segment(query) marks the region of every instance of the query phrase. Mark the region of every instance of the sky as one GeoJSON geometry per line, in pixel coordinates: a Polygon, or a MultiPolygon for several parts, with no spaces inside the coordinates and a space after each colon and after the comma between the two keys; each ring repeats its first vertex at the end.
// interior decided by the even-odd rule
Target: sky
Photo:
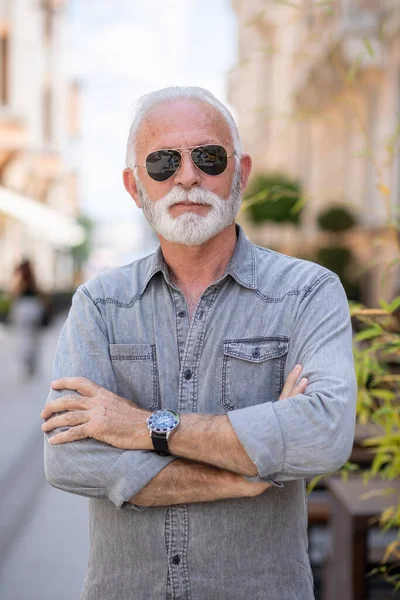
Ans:
{"type": "Polygon", "coordinates": [[[207,88],[226,104],[226,75],[236,62],[236,19],[229,0],[97,0],[93,2],[70,0],[67,8],[66,53],[66,66],[68,75],[79,80],[82,86],[81,117],[81,139],[71,150],[78,170],[82,211],[95,220],[104,221],[121,221],[141,219],[140,213],[123,187],[121,174],[124,167],[126,142],[133,105],[140,95],[170,85],[197,85],[207,88]]]}

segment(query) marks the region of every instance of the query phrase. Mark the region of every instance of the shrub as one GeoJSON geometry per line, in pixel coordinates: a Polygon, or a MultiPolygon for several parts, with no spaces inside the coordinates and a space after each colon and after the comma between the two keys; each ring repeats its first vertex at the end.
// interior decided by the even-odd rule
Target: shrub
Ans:
{"type": "Polygon", "coordinates": [[[344,206],[331,206],[317,217],[318,226],[321,230],[336,233],[347,231],[356,225],[356,219],[352,213],[344,206]]]}
{"type": "Polygon", "coordinates": [[[288,178],[285,174],[258,174],[251,182],[247,189],[244,199],[243,208],[247,211],[251,221],[256,224],[260,224],[269,221],[277,223],[292,223],[299,226],[302,207],[302,198],[301,187],[299,183],[288,178]]]}

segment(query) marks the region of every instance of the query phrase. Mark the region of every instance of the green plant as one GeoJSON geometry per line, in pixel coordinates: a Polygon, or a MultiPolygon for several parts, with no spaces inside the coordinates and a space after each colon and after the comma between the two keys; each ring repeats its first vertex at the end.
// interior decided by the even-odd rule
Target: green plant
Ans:
{"type": "Polygon", "coordinates": [[[316,252],[315,261],[338,274],[344,287],[349,300],[358,301],[360,300],[361,291],[357,276],[357,271],[352,268],[355,261],[352,250],[348,247],[344,245],[345,241],[342,234],[351,229],[356,225],[356,217],[344,206],[332,205],[318,215],[317,220],[318,226],[322,231],[330,233],[331,245],[318,248],[316,252]]]}
{"type": "Polygon", "coordinates": [[[319,227],[322,231],[326,231],[334,233],[338,233],[350,230],[352,228],[356,225],[356,218],[347,207],[338,205],[336,206],[331,206],[326,210],[320,213],[317,218],[317,222],[319,227]]]}
{"type": "MultiPolygon", "coordinates": [[[[363,442],[373,451],[372,467],[363,473],[365,482],[377,476],[388,482],[387,494],[393,496],[392,504],[380,514],[380,524],[384,531],[393,528],[397,529],[397,538],[386,550],[384,562],[387,562],[390,557],[398,561],[400,557],[400,499],[394,496],[389,482],[399,478],[400,470],[400,374],[396,365],[400,364],[400,295],[389,304],[381,299],[381,309],[370,309],[358,304],[351,305],[351,315],[362,324],[362,330],[354,337],[354,357],[358,389],[357,404],[357,419],[362,424],[372,423],[379,427],[380,434],[363,442]]],[[[387,567],[383,565],[373,571],[387,577],[396,587],[400,589],[400,575],[391,575],[387,567]]]]}
{"type": "Polygon", "coordinates": [[[277,223],[292,223],[299,226],[302,207],[302,194],[300,184],[283,174],[275,173],[277,174],[260,174],[255,176],[248,187],[244,198],[243,209],[246,210],[251,221],[256,224],[260,224],[269,221],[277,223]]]}
{"type": "Polygon", "coordinates": [[[353,253],[348,247],[342,246],[325,246],[317,249],[314,260],[337,274],[340,278],[349,300],[358,301],[360,300],[360,287],[352,272],[351,266],[353,262],[353,253]]]}
{"type": "Polygon", "coordinates": [[[352,253],[349,248],[341,246],[326,246],[318,248],[316,257],[318,263],[338,274],[342,279],[352,259],[352,253]]]}
{"type": "Polygon", "coordinates": [[[74,260],[75,270],[80,271],[87,260],[89,256],[91,250],[92,240],[92,233],[94,225],[93,221],[88,217],[84,215],[79,215],[77,219],[78,223],[84,228],[86,235],[85,239],[82,244],[79,245],[72,248],[71,252],[74,260]]]}
{"type": "Polygon", "coordinates": [[[10,310],[12,305],[12,301],[11,298],[5,295],[0,295],[0,316],[4,318],[7,316],[10,310]]]}

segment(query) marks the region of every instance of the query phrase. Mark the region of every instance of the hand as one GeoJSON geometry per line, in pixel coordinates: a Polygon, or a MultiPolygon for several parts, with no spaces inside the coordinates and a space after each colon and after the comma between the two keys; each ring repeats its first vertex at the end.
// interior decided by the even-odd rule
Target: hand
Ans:
{"type": "Polygon", "coordinates": [[[278,399],[279,400],[285,399],[296,395],[304,392],[308,384],[308,378],[302,378],[297,385],[296,383],[302,371],[302,365],[297,364],[289,374],[286,380],[281,394],[278,399]]]}
{"type": "Polygon", "coordinates": [[[41,414],[42,419],[48,419],[42,426],[43,432],[49,432],[61,427],[70,427],[67,431],[58,433],[49,439],[49,444],[59,444],[89,438],[95,439],[121,449],[152,449],[152,444],[147,428],[146,419],[151,413],[140,408],[131,401],[121,397],[89,380],[82,377],[66,377],[52,382],[52,388],[56,390],[75,390],[81,395],[66,395],[50,402],[46,405],[41,414]],[[63,411],[67,411],[62,414],[56,414],[63,411]]]}
{"type": "Polygon", "coordinates": [[[254,497],[259,495],[265,492],[269,488],[273,485],[262,481],[251,482],[243,478],[244,480],[244,494],[245,497],[254,497]]]}

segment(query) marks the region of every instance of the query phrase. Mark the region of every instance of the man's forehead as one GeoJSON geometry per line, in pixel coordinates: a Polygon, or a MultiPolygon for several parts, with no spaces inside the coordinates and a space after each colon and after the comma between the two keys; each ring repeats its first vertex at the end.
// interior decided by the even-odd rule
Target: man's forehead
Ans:
{"type": "Polygon", "coordinates": [[[211,142],[216,143],[229,144],[231,137],[229,126],[221,114],[211,106],[195,103],[177,103],[173,105],[165,105],[157,106],[146,115],[139,130],[139,134],[137,139],[138,145],[150,150],[163,147],[181,147],[206,144],[211,142]]]}
{"type": "Polygon", "coordinates": [[[156,135],[152,136],[146,136],[145,145],[149,150],[165,148],[181,148],[197,146],[214,143],[225,144],[229,142],[226,137],[222,136],[217,133],[212,134],[208,129],[197,128],[199,129],[185,130],[181,128],[179,129],[167,129],[163,131],[158,131],[156,135]]]}

